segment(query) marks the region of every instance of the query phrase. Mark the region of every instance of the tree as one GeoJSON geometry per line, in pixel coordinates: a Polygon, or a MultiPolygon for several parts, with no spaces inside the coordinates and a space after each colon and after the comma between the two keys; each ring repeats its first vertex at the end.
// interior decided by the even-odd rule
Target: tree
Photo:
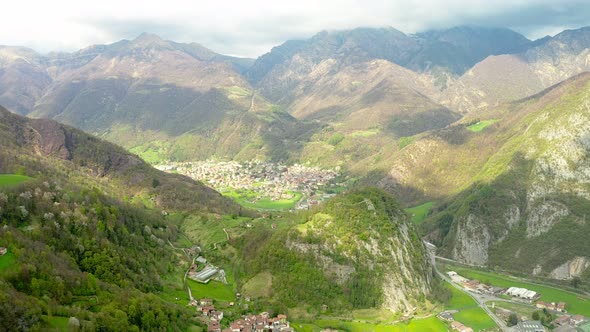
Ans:
{"type": "Polygon", "coordinates": [[[509,327],[514,326],[518,323],[518,318],[516,314],[515,313],[511,313],[508,319],[507,324],[509,327]]]}
{"type": "Polygon", "coordinates": [[[571,283],[572,287],[577,288],[580,286],[581,282],[581,281],[580,277],[574,277],[571,281],[571,283]]]}
{"type": "Polygon", "coordinates": [[[154,188],[158,188],[156,187],[160,186],[160,182],[159,179],[155,178],[153,178],[152,183],[152,187],[154,188]]]}
{"type": "Polygon", "coordinates": [[[540,319],[540,315],[539,311],[535,311],[534,313],[533,311],[532,318],[534,320],[538,320],[540,319]]]}

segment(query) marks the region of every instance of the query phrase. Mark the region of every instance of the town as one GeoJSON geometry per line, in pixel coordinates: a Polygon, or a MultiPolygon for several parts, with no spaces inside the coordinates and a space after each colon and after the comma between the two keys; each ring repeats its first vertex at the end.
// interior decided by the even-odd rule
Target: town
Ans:
{"type": "Polygon", "coordinates": [[[182,174],[207,184],[224,193],[231,191],[252,194],[248,198],[252,204],[264,198],[272,201],[285,200],[292,200],[296,201],[295,209],[305,209],[333,196],[332,189],[343,186],[343,183],[336,183],[340,176],[339,169],[329,170],[297,164],[290,166],[274,163],[255,160],[243,162],[229,161],[228,162],[208,160],[207,161],[185,162],[174,162],[155,166],[160,170],[182,174]]]}
{"type": "MultiPolygon", "coordinates": [[[[453,270],[445,273],[452,282],[478,298],[480,302],[490,303],[495,315],[507,323],[509,331],[520,332],[542,332],[547,331],[546,326],[550,326],[553,331],[562,332],[590,331],[590,319],[581,315],[571,315],[567,313],[567,303],[562,301],[558,302],[545,302],[541,300],[542,294],[525,288],[515,287],[504,288],[491,286],[476,280],[471,280],[463,277],[453,270]],[[533,314],[529,317],[517,312],[501,307],[501,303],[521,305],[533,314]]],[[[473,329],[455,320],[453,315],[457,311],[449,310],[440,313],[438,317],[442,320],[450,323],[452,329],[461,332],[472,332],[473,329]]]]}
{"type": "Polygon", "coordinates": [[[286,315],[280,314],[273,318],[269,313],[265,312],[255,315],[243,315],[241,318],[229,323],[227,328],[222,329],[221,325],[224,315],[222,311],[216,310],[212,299],[205,299],[198,300],[192,299],[188,305],[195,307],[197,312],[201,314],[202,322],[206,324],[208,332],[264,332],[268,331],[277,332],[294,332],[294,329],[291,327],[286,315]]]}

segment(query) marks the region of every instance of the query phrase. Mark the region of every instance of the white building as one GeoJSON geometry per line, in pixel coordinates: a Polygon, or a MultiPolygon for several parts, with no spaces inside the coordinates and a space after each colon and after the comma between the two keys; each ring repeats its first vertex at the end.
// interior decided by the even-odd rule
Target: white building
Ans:
{"type": "Polygon", "coordinates": [[[514,287],[510,287],[506,292],[506,294],[510,296],[522,298],[523,299],[532,300],[538,296],[538,295],[539,294],[534,291],[523,288],[514,287]]]}

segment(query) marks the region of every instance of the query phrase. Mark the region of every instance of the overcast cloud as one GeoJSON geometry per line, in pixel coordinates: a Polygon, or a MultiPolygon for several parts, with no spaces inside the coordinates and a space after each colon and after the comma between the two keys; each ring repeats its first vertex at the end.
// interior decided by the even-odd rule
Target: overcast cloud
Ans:
{"type": "Polygon", "coordinates": [[[293,0],[289,1],[255,0],[242,1],[204,0],[190,1],[186,0],[144,1],[131,0],[73,1],[69,0],[35,1],[20,0],[3,3],[3,14],[0,23],[0,44],[28,46],[42,52],[55,51],[72,51],[94,44],[112,43],[121,39],[133,39],[143,31],[157,34],[164,38],[180,42],[197,42],[219,53],[242,56],[256,57],[288,39],[307,38],[322,30],[391,26],[407,33],[466,24],[509,27],[532,39],[554,34],[568,28],[576,28],[590,25],[590,0],[458,0],[441,1],[427,0],[293,0]]]}

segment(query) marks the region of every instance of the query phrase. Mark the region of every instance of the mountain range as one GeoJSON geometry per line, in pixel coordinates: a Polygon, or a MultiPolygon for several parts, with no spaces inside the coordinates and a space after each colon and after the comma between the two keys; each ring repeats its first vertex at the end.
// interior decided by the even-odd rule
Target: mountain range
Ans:
{"type": "MultiPolygon", "coordinates": [[[[532,41],[509,29],[465,26],[410,35],[392,28],[368,28],[321,32],[309,39],[287,41],[255,60],[223,56],[196,44],[174,43],[149,34],[107,45],[97,45],[72,53],[37,54],[34,50],[10,46],[0,47],[0,103],[13,112],[35,119],[49,118],[85,131],[119,145],[151,163],[212,158],[242,160],[258,159],[341,168],[346,174],[359,179],[358,185],[376,185],[397,196],[407,207],[433,201],[434,207],[421,226],[422,234],[439,247],[442,255],[470,264],[486,265],[548,278],[590,280],[590,264],[586,210],[590,204],[587,157],[589,100],[590,28],[563,31],[555,36],[532,41]]],[[[66,141],[36,148],[76,160],[66,141]]],[[[239,214],[239,208],[201,188],[219,206],[239,214]]],[[[138,158],[122,150],[116,150],[142,167],[149,167],[138,158]]],[[[32,126],[58,126],[46,120],[29,120],[32,126]]],[[[139,180],[145,186],[155,176],[151,174],[139,180]]],[[[92,168],[99,174],[106,172],[103,166],[92,168]]],[[[114,156],[110,164],[119,165],[114,156]]],[[[328,249],[329,241],[320,244],[328,249]]]]}

